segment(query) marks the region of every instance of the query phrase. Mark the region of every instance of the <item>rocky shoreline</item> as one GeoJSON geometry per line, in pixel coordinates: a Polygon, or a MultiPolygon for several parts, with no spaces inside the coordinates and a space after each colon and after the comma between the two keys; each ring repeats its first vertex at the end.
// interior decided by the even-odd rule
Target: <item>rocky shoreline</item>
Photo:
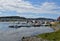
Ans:
{"type": "MultiPolygon", "coordinates": [[[[36,37],[37,36],[31,36],[29,37],[24,37],[20,40],[25,41],[50,41],[45,39],[44,39],[36,37]]],[[[60,25],[59,25],[55,27],[51,27],[56,31],[53,32],[55,32],[59,30],[60,30],[60,25]],[[57,27],[58,27],[58,28],[57,29],[57,27]]]]}
{"type": "Polygon", "coordinates": [[[48,40],[36,37],[37,36],[32,36],[34,37],[26,37],[22,38],[22,41],[48,41],[48,40]]]}

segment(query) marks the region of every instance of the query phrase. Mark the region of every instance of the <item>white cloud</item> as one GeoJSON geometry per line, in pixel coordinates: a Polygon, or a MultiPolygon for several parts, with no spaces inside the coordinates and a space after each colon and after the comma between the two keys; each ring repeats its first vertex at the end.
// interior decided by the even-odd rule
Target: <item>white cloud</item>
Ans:
{"type": "Polygon", "coordinates": [[[25,2],[21,0],[0,0],[0,9],[4,10],[2,11],[7,10],[12,10],[13,12],[13,10],[18,12],[21,13],[28,12],[26,11],[30,12],[30,9],[31,11],[33,7],[34,8],[29,2],[25,2]]]}
{"type": "Polygon", "coordinates": [[[58,7],[55,3],[50,3],[46,2],[41,4],[39,8],[38,7],[34,7],[31,3],[27,1],[17,0],[0,0],[0,10],[5,11],[9,10],[14,11],[16,11],[18,13],[30,13],[28,12],[33,13],[47,13],[56,14],[60,14],[60,10],[58,11],[53,9],[60,9],[59,5],[58,7]]]}
{"type": "Polygon", "coordinates": [[[51,3],[45,2],[45,4],[44,2],[40,8],[41,14],[42,12],[46,13],[57,14],[59,14],[60,12],[53,9],[60,9],[60,7],[55,4],[56,3],[51,3]]]}

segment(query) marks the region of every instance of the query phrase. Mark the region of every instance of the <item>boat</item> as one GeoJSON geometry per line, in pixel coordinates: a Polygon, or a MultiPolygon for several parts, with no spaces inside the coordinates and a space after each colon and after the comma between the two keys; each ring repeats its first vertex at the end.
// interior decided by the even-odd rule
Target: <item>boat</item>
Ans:
{"type": "Polygon", "coordinates": [[[39,27],[40,25],[41,24],[36,24],[24,23],[19,23],[17,24],[9,25],[10,28],[15,28],[26,27],[39,27]]]}
{"type": "Polygon", "coordinates": [[[10,28],[16,28],[25,27],[29,27],[33,26],[27,23],[21,23],[19,24],[9,25],[10,28]]]}
{"type": "Polygon", "coordinates": [[[20,26],[16,25],[11,25],[8,27],[13,28],[20,28],[20,26]]]}

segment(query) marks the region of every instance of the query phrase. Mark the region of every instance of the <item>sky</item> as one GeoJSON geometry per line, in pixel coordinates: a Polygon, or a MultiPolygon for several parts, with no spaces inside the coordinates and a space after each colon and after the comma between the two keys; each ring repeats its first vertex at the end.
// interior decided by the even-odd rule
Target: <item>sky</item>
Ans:
{"type": "Polygon", "coordinates": [[[41,17],[48,18],[52,18],[57,19],[60,15],[60,0],[0,0],[0,16],[17,16],[29,18],[37,18],[41,17]]]}

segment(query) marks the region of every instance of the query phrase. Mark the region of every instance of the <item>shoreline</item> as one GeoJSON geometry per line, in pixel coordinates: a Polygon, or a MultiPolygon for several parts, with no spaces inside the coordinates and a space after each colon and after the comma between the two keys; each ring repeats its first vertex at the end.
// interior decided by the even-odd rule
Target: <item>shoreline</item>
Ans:
{"type": "MultiPolygon", "coordinates": [[[[43,34],[39,34],[34,36],[30,36],[30,37],[24,37],[24,38],[22,38],[22,41],[50,41],[50,40],[47,39],[45,39],[41,37],[36,37],[40,35],[40,36],[44,34],[48,35],[57,32],[60,30],[60,26],[56,26],[56,27],[51,27],[52,29],[54,29],[54,32],[50,32],[50,33],[43,33],[43,34]],[[58,28],[57,27],[58,27],[58,28]]],[[[55,40],[54,38],[53,40],[55,40]]],[[[51,40],[51,41],[53,41],[51,40]]]]}

